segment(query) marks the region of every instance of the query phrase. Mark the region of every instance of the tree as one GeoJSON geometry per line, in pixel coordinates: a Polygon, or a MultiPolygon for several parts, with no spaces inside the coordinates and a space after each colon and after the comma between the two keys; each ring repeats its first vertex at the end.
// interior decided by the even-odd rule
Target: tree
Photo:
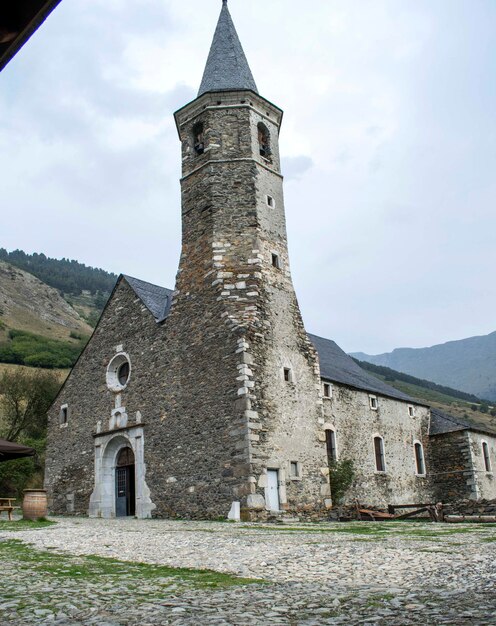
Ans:
{"type": "Polygon", "coordinates": [[[47,422],[47,413],[60,388],[60,383],[55,374],[47,372],[32,372],[19,368],[13,371],[6,371],[0,379],[0,414],[2,418],[0,425],[0,436],[11,441],[15,441],[21,438],[29,438],[40,439],[45,437],[47,422]]]}

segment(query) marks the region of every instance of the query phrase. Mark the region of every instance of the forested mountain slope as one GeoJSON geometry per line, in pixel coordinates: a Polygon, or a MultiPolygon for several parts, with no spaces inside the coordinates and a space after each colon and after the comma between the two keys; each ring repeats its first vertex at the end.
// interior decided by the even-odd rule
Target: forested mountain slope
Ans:
{"type": "Polygon", "coordinates": [[[41,253],[28,254],[21,250],[9,252],[5,248],[0,248],[0,261],[4,261],[28,272],[41,280],[48,285],[57,289],[65,294],[79,295],[82,291],[87,291],[94,295],[99,293],[106,297],[110,294],[117,280],[117,276],[104,270],[86,266],[75,260],[50,258],[41,253]]]}

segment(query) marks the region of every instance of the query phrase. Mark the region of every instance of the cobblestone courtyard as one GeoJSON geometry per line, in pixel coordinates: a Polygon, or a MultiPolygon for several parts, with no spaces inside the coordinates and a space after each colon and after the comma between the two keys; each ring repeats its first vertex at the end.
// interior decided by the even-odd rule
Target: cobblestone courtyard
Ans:
{"type": "Polygon", "coordinates": [[[0,555],[3,563],[0,584],[0,624],[37,624],[118,626],[131,625],[246,625],[395,624],[475,624],[496,624],[496,526],[481,525],[438,525],[419,523],[369,523],[280,526],[259,526],[246,524],[121,520],[58,519],[54,526],[17,531],[17,525],[0,522],[0,555]]]}

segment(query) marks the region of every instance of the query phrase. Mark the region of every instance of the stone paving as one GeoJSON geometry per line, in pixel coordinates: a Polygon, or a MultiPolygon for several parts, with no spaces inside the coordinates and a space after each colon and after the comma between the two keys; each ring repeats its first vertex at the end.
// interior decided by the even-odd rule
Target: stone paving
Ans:
{"type": "Polygon", "coordinates": [[[262,583],[207,588],[176,579],[154,578],[122,570],[122,574],[109,579],[105,573],[78,579],[77,568],[64,566],[64,576],[42,575],[24,565],[3,566],[0,582],[0,624],[39,624],[112,626],[151,625],[275,625],[306,626],[334,624],[403,625],[415,624],[496,625],[496,525],[445,525],[421,523],[370,523],[276,526],[199,522],[116,520],[60,519],[54,527],[12,533],[0,530],[0,542],[21,540],[45,554],[67,554],[84,563],[84,555],[96,555],[133,563],[140,562],[178,568],[209,569],[248,578],[264,579],[262,583]]]}

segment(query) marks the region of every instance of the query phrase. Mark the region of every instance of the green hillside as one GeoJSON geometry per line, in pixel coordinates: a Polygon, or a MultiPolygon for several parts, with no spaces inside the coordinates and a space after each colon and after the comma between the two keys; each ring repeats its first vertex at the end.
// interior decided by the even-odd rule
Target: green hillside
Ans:
{"type": "Polygon", "coordinates": [[[439,384],[462,390],[466,392],[491,401],[496,401],[496,331],[487,335],[472,337],[420,349],[400,348],[388,353],[376,355],[368,355],[364,353],[352,353],[352,357],[375,365],[382,366],[417,377],[427,378],[439,384]]]}
{"type": "Polygon", "coordinates": [[[101,269],[89,267],[74,260],[50,258],[43,254],[28,254],[21,250],[9,251],[0,247],[0,362],[46,368],[67,368],[72,366],[96,324],[118,277],[101,269]]]}
{"type": "Polygon", "coordinates": [[[377,378],[398,390],[424,403],[444,411],[456,417],[471,420],[476,416],[478,421],[486,422],[494,427],[495,423],[492,418],[496,418],[496,407],[489,404],[476,396],[458,390],[443,386],[399,372],[389,368],[354,359],[362,368],[368,371],[377,378]]]}
{"type": "MultiPolygon", "coordinates": [[[[94,303],[97,296],[85,295],[85,307],[72,306],[58,291],[31,274],[0,260],[0,362],[49,369],[68,368],[73,365],[89,337],[100,314],[94,303]]],[[[70,296],[76,299],[84,296],[70,296]]]]}

